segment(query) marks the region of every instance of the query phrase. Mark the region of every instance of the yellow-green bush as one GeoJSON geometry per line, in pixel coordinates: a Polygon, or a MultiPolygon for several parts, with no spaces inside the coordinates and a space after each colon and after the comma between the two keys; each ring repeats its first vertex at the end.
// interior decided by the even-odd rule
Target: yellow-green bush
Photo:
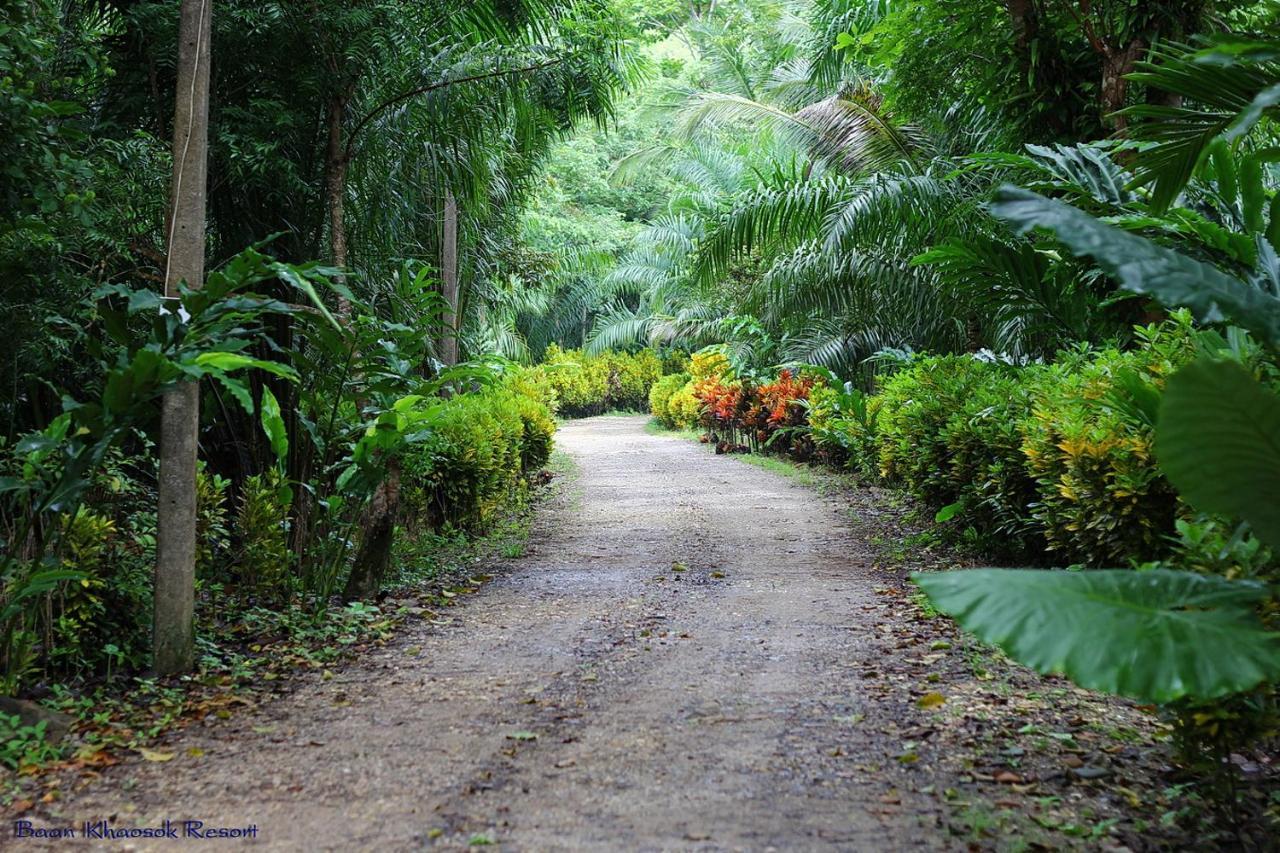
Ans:
{"type": "Polygon", "coordinates": [[[551,452],[555,423],[546,401],[551,396],[539,371],[521,371],[494,388],[438,401],[419,417],[430,434],[426,440],[410,445],[402,461],[401,511],[410,527],[473,529],[481,527],[500,506],[521,494],[529,475],[544,466],[551,452]]]}
{"type": "Polygon", "coordinates": [[[826,383],[818,383],[810,392],[808,403],[808,420],[812,441],[820,457],[832,464],[845,464],[864,475],[877,476],[879,469],[877,437],[878,423],[882,400],[854,389],[840,389],[826,383]]]}
{"type": "Polygon", "coordinates": [[[558,410],[559,402],[556,390],[544,367],[540,365],[510,371],[503,379],[502,386],[511,392],[525,396],[545,407],[549,415],[554,416],[558,410]]]}
{"type": "Polygon", "coordinates": [[[196,568],[198,576],[208,578],[212,576],[220,560],[224,560],[231,543],[228,525],[227,493],[230,486],[229,480],[208,471],[202,462],[198,467],[196,481],[197,516],[196,525],[196,568]]]}
{"type": "Polygon", "coordinates": [[[1041,364],[985,371],[948,419],[943,429],[951,500],[961,501],[961,521],[986,535],[990,549],[1006,555],[1036,560],[1044,544],[1032,511],[1038,500],[1037,482],[1029,474],[1022,448],[1023,424],[1030,411],[1039,375],[1046,370],[1041,364]]]}
{"type": "Polygon", "coordinates": [[[502,382],[504,391],[510,394],[523,423],[521,458],[523,471],[530,474],[540,469],[548,462],[553,447],[556,425],[554,416],[558,403],[554,389],[539,368],[515,370],[502,382]]]}
{"type": "Polygon", "coordinates": [[[649,393],[649,400],[650,412],[660,423],[669,428],[676,428],[678,425],[669,407],[669,403],[672,397],[689,383],[690,377],[688,373],[681,372],[662,377],[652,387],[649,393]]]}
{"type": "Polygon", "coordinates": [[[684,429],[692,429],[699,424],[704,406],[695,391],[695,383],[691,380],[678,389],[667,400],[667,410],[669,421],[675,428],[684,429]]]}
{"type": "Polygon", "coordinates": [[[539,371],[555,394],[560,414],[570,417],[581,417],[599,414],[613,410],[643,411],[646,407],[650,388],[663,375],[663,362],[652,350],[643,350],[637,353],[607,352],[592,356],[580,350],[563,350],[553,343],[547,349],[539,371]]]}
{"type": "Polygon", "coordinates": [[[50,601],[52,644],[50,654],[52,659],[71,668],[95,658],[103,644],[110,641],[109,636],[98,630],[108,607],[108,585],[113,567],[111,561],[117,545],[117,526],[113,520],[81,506],[74,515],[64,515],[61,522],[65,532],[60,558],[61,568],[82,573],[81,579],[63,584],[55,600],[50,601]]]}
{"type": "Polygon", "coordinates": [[[237,509],[233,519],[233,537],[238,543],[234,563],[243,587],[267,600],[276,601],[287,599],[291,557],[286,538],[288,508],[287,491],[282,489],[282,481],[276,469],[268,469],[264,473],[246,478],[240,490],[237,509]]]}
{"type": "Polygon", "coordinates": [[[552,451],[556,426],[554,418],[546,405],[538,400],[522,394],[513,394],[512,399],[522,423],[520,458],[522,471],[526,473],[536,472],[546,464],[552,451]]]}
{"type": "Polygon", "coordinates": [[[811,390],[809,397],[808,424],[813,435],[815,442],[821,445],[825,436],[829,436],[837,416],[835,400],[839,391],[827,384],[819,384],[811,390]]]}
{"type": "Polygon", "coordinates": [[[547,348],[541,368],[556,396],[560,414],[572,417],[577,417],[600,413],[606,410],[609,388],[610,366],[605,359],[589,357],[579,350],[562,350],[553,343],[547,348]]]}
{"type": "Polygon", "coordinates": [[[730,368],[727,356],[718,348],[708,348],[698,351],[690,356],[688,371],[694,381],[721,377],[729,374],[730,368]]]}
{"type": "Polygon", "coordinates": [[[663,365],[655,352],[645,349],[635,354],[621,353],[607,353],[601,356],[610,367],[608,402],[611,408],[633,411],[644,411],[651,387],[662,377],[663,365]]]}
{"type": "Polygon", "coordinates": [[[699,425],[705,406],[698,393],[698,383],[714,381],[728,372],[729,364],[724,354],[717,349],[709,348],[698,352],[687,358],[681,357],[671,363],[687,368],[683,371],[663,376],[654,383],[648,397],[650,413],[664,426],[674,429],[693,429],[699,425]]]}
{"type": "Polygon", "coordinates": [[[681,350],[674,350],[664,349],[658,355],[661,362],[662,374],[666,375],[688,372],[688,368],[690,357],[688,353],[681,350]]]}
{"type": "Polygon", "coordinates": [[[830,411],[835,390],[818,391],[812,399],[809,425],[820,447],[839,447],[848,453],[851,467],[877,471],[886,481],[899,484],[935,508],[955,503],[954,522],[970,527],[1007,551],[1035,554],[1048,549],[1054,561],[1110,566],[1154,558],[1167,551],[1179,505],[1175,491],[1159,472],[1152,454],[1152,404],[1167,376],[1193,356],[1196,344],[1189,316],[1180,314],[1162,324],[1138,330],[1139,345],[1129,350],[1075,350],[1062,354],[1055,364],[1016,366],[965,356],[920,357],[884,382],[878,394],[867,401],[867,418],[835,418],[830,411]]]}
{"type": "Polygon", "coordinates": [[[1001,365],[982,362],[967,356],[944,356],[919,359],[887,380],[880,393],[881,415],[878,425],[878,449],[880,472],[885,479],[901,482],[926,501],[948,503],[954,498],[955,490],[949,475],[950,449],[947,444],[946,424],[984,380],[995,373],[1011,369],[1001,365]]]}
{"type": "Polygon", "coordinates": [[[1148,417],[1137,410],[1129,382],[1158,391],[1172,372],[1194,356],[1195,342],[1189,316],[1181,315],[1163,324],[1140,330],[1143,345],[1131,351],[1104,350],[1067,359],[1042,375],[1034,390],[1031,416],[1023,422],[1023,448],[1029,473],[1040,486],[1035,515],[1050,548],[1070,560],[1098,564],[1121,564],[1131,559],[1151,559],[1167,549],[1167,538],[1172,534],[1177,505],[1177,493],[1158,471],[1152,451],[1153,433],[1148,417]]]}

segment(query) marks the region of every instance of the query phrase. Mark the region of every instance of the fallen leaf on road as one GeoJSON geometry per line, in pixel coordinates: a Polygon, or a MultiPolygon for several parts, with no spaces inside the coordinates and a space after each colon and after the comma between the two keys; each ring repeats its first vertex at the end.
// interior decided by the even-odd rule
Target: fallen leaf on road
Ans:
{"type": "Polygon", "coordinates": [[[917,701],[917,706],[923,709],[927,709],[939,706],[945,703],[946,699],[941,693],[935,692],[928,692],[917,701]]]}

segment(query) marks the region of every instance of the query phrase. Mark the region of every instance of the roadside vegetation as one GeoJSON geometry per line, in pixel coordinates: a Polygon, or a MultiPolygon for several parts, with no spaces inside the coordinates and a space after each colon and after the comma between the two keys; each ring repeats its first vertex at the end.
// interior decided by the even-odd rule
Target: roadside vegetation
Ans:
{"type": "Polygon", "coordinates": [[[113,761],[106,745],[138,748],[173,719],[214,712],[242,687],[325,665],[484,580],[446,567],[527,510],[552,453],[557,418],[648,410],[662,427],[700,434],[719,454],[748,452],[837,468],[909,495],[946,538],[1001,569],[920,572],[914,607],[949,615],[980,641],[1035,670],[1140,704],[1165,725],[1179,774],[1222,814],[1204,843],[1261,847],[1276,833],[1280,658],[1280,8],[1273,0],[953,2],[949,0],[593,0],[578,2],[65,3],[37,0],[12,6],[0,28],[0,665],[0,764],[12,770],[113,761]]]}

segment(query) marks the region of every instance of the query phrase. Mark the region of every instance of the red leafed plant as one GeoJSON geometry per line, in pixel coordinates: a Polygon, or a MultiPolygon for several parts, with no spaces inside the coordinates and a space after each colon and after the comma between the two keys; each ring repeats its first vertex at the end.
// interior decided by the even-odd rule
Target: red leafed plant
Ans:
{"type": "Polygon", "coordinates": [[[778,449],[794,449],[790,434],[778,436],[778,431],[804,425],[807,413],[801,402],[807,400],[815,382],[814,377],[799,375],[790,370],[782,370],[775,381],[756,386],[742,380],[727,381],[723,376],[710,376],[697,381],[694,388],[695,394],[704,406],[704,424],[712,433],[720,433],[725,441],[716,440],[730,447],[739,447],[744,442],[757,449],[782,442],[778,449]]]}
{"type": "Polygon", "coordinates": [[[796,376],[791,370],[783,369],[775,382],[759,386],[756,392],[761,406],[767,413],[768,426],[775,428],[798,425],[803,422],[804,410],[798,403],[808,399],[809,394],[814,385],[814,379],[809,376],[796,376]]]}
{"type": "Polygon", "coordinates": [[[713,376],[695,382],[694,394],[703,404],[712,425],[732,426],[736,410],[744,392],[740,382],[725,382],[722,377],[713,376]]]}

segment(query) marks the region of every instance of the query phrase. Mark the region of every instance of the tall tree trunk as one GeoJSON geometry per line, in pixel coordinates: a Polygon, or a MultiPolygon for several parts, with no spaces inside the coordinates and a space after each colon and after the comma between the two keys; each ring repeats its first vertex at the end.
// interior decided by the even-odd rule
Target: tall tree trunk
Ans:
{"type": "MultiPolygon", "coordinates": [[[[387,575],[393,554],[395,524],[398,516],[400,480],[399,460],[393,456],[388,459],[386,474],[375,490],[361,518],[360,544],[344,589],[344,597],[349,600],[369,598],[377,595],[387,575]]],[[[330,235],[331,261],[335,267],[345,268],[349,262],[347,233],[345,225],[345,185],[350,159],[350,152],[344,138],[346,108],[355,89],[352,85],[331,96],[327,115],[326,176],[325,193],[330,235]]],[[[339,297],[339,318],[349,327],[353,307],[347,299],[339,297]]],[[[357,409],[363,409],[365,401],[357,395],[357,409]]],[[[298,520],[303,527],[310,521],[304,517],[298,520]]]]}
{"type": "MultiPolygon", "coordinates": [[[[166,394],[162,403],[153,634],[155,671],[163,675],[190,670],[194,654],[194,585],[196,538],[196,470],[199,416],[199,384],[188,381],[166,394]]],[[[182,0],[180,9],[179,50],[173,148],[173,172],[165,283],[165,296],[177,296],[180,282],[194,288],[202,285],[204,273],[211,12],[213,0],[182,0]]]]}
{"type": "MultiPolygon", "coordinates": [[[[345,224],[345,184],[349,162],[348,154],[344,145],[344,120],[349,93],[345,91],[331,95],[328,106],[327,127],[325,192],[325,201],[330,237],[330,259],[334,266],[344,270],[348,262],[348,239],[345,224]]],[[[346,298],[340,296],[338,303],[339,314],[345,322],[350,319],[351,305],[346,298]]]]}
{"type": "Polygon", "coordinates": [[[452,191],[448,191],[445,198],[441,252],[441,275],[442,293],[446,305],[442,320],[442,329],[439,345],[439,357],[443,363],[450,366],[456,364],[459,356],[457,336],[459,322],[457,317],[459,292],[457,245],[458,219],[457,201],[452,191]]]}
{"type": "Polygon", "coordinates": [[[1032,78],[1033,61],[1031,45],[1038,35],[1039,23],[1034,0],[1006,0],[1006,7],[1010,16],[1014,37],[1014,48],[1024,79],[1029,83],[1032,78]]]}
{"type": "Polygon", "coordinates": [[[1102,56],[1102,76],[1099,105],[1104,123],[1110,126],[1119,134],[1124,134],[1128,124],[1127,116],[1116,114],[1125,107],[1129,84],[1126,76],[1134,71],[1138,62],[1146,51],[1146,42],[1141,39],[1134,39],[1122,48],[1110,47],[1102,56]]]}
{"type": "MultiPolygon", "coordinates": [[[[1045,81],[1056,81],[1067,73],[1057,52],[1041,41],[1042,23],[1039,7],[1036,0],[1005,0],[1004,4],[1009,17],[1013,38],[1014,55],[1025,92],[1034,99],[1040,99],[1045,81]]],[[[1038,117],[1056,138],[1071,133],[1075,117],[1062,100],[1058,99],[1057,107],[1041,111],[1038,117]]]]}
{"type": "Polygon", "coordinates": [[[386,474],[375,490],[361,521],[361,545],[354,561],[344,592],[345,600],[367,599],[377,595],[388,573],[393,553],[395,523],[398,515],[400,480],[400,461],[393,456],[388,461],[386,474]]]}
{"type": "MultiPolygon", "coordinates": [[[[349,156],[344,143],[344,123],[346,111],[353,89],[349,85],[342,90],[335,92],[329,98],[326,115],[326,143],[323,204],[329,232],[330,263],[344,271],[348,261],[348,238],[345,222],[345,186],[349,163],[349,156]]],[[[299,559],[299,568],[304,574],[309,571],[311,556],[308,544],[311,531],[312,497],[308,490],[300,489],[291,507],[291,547],[299,559]]],[[[342,324],[349,329],[352,311],[351,302],[344,296],[338,295],[337,314],[342,324]]],[[[309,455],[299,454],[302,458],[296,470],[299,482],[305,482],[310,473],[309,455]]],[[[299,442],[291,442],[291,452],[298,454],[299,442]]],[[[294,419],[291,414],[290,421],[291,427],[294,419]]]]}

